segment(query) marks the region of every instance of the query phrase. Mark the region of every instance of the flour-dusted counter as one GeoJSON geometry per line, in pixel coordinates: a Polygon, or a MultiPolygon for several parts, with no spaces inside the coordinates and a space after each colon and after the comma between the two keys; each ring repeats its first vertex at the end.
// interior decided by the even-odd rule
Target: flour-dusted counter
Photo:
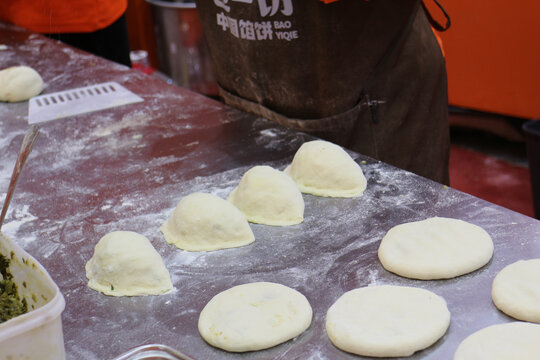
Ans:
{"type": "MultiPolygon", "coordinates": [[[[43,264],[59,286],[66,300],[63,322],[67,358],[80,360],[111,359],[139,345],[155,343],[167,345],[195,359],[354,359],[358,357],[340,351],[331,344],[324,330],[325,312],[339,296],[353,288],[378,284],[408,285],[428,289],[445,298],[452,316],[450,327],[444,337],[433,346],[414,355],[411,359],[451,359],[459,343],[469,334],[488,325],[513,321],[493,307],[490,295],[492,279],[504,266],[520,259],[540,257],[540,222],[358,154],[350,153],[361,165],[368,180],[367,190],[361,197],[350,199],[317,197],[305,194],[305,221],[297,226],[277,227],[251,224],[256,239],[253,244],[239,248],[209,252],[186,252],[166,243],[159,229],[182,197],[194,192],[209,192],[225,198],[238,183],[244,172],[254,165],[267,165],[284,170],[300,145],[312,137],[282,128],[269,121],[230,108],[213,100],[62,45],[43,37],[0,24],[0,40],[8,48],[0,51],[0,68],[22,64],[35,68],[43,77],[47,93],[114,80],[143,98],[143,102],[40,124],[41,132],[19,182],[3,231],[43,264]],[[254,281],[269,281],[281,283],[302,292],[312,304],[314,315],[310,328],[296,339],[267,350],[242,354],[227,353],[207,345],[197,333],[198,313],[215,294],[233,286],[254,281]],[[483,227],[492,236],[495,246],[494,257],[486,266],[470,274],[449,280],[427,281],[405,279],[385,271],[377,259],[377,248],[384,234],[394,225],[433,216],[455,217],[483,227]],[[141,297],[109,297],[87,288],[84,267],[100,237],[114,230],[132,230],[147,236],[163,258],[172,278],[174,290],[166,295],[141,297]]],[[[0,188],[4,197],[18,149],[27,128],[28,102],[8,104],[0,102],[0,188]]]]}

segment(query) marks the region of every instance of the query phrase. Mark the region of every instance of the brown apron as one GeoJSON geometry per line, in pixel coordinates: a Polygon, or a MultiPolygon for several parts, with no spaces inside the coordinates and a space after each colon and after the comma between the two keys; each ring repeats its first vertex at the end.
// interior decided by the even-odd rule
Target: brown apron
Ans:
{"type": "Polygon", "coordinates": [[[275,121],[290,128],[312,134],[363,154],[443,183],[448,183],[449,131],[445,61],[425,13],[418,0],[341,0],[327,5],[317,0],[198,0],[197,5],[214,62],[221,95],[227,104],[275,121]]]}

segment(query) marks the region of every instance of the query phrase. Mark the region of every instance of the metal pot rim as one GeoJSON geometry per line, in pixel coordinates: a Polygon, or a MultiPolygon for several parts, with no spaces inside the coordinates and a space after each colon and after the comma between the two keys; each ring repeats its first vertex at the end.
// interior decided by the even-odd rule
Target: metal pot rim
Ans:
{"type": "Polygon", "coordinates": [[[195,9],[197,4],[193,3],[186,3],[178,1],[173,1],[151,0],[144,0],[147,2],[153,5],[160,7],[170,8],[181,9],[195,9]]]}

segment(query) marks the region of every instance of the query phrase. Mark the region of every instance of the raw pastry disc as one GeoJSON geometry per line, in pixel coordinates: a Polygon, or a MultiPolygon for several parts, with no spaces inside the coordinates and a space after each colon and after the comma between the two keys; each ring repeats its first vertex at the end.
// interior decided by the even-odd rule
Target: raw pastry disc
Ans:
{"type": "Polygon", "coordinates": [[[498,273],[495,278],[492,285],[492,298],[495,305],[502,311],[508,315],[520,320],[532,322],[540,323],[540,259],[533,259],[529,260],[521,260],[507,266],[498,273]]]}
{"type": "Polygon", "coordinates": [[[300,292],[280,284],[265,282],[254,282],[233,287],[218,294],[207,303],[200,315],[198,325],[199,331],[204,340],[216,347],[233,352],[240,352],[260,350],[272,347],[298,336],[308,328],[312,319],[312,309],[307,299],[300,292]]]}
{"type": "Polygon", "coordinates": [[[355,289],[345,293],[328,310],[326,320],[326,328],[328,336],[334,345],[343,350],[357,355],[379,357],[389,357],[410,356],[415,352],[429,347],[445,334],[450,322],[450,313],[443,298],[425,289],[399,286],[383,285],[355,289]]]}
{"type": "Polygon", "coordinates": [[[385,269],[401,276],[424,280],[453,278],[473,271],[485,265],[491,258],[493,254],[493,241],[487,232],[479,226],[458,219],[434,217],[425,220],[400,224],[389,230],[382,240],[378,252],[378,257],[385,269]]]}
{"type": "Polygon", "coordinates": [[[540,325],[536,324],[520,322],[514,322],[510,323],[493,325],[480,330],[467,337],[458,347],[453,360],[536,360],[540,359],[540,325]]]}

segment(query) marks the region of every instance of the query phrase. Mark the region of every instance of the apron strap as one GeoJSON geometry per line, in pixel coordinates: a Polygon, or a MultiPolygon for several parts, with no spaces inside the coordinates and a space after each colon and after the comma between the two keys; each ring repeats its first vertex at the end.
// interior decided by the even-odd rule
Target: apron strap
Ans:
{"type": "Polygon", "coordinates": [[[435,20],[429,11],[424,2],[423,0],[422,2],[422,6],[429,21],[433,28],[441,32],[443,32],[449,29],[451,25],[451,20],[449,15],[444,8],[437,0],[433,0],[433,1],[441,11],[446,19],[446,23],[444,26],[440,24],[437,20],[435,20]]]}

